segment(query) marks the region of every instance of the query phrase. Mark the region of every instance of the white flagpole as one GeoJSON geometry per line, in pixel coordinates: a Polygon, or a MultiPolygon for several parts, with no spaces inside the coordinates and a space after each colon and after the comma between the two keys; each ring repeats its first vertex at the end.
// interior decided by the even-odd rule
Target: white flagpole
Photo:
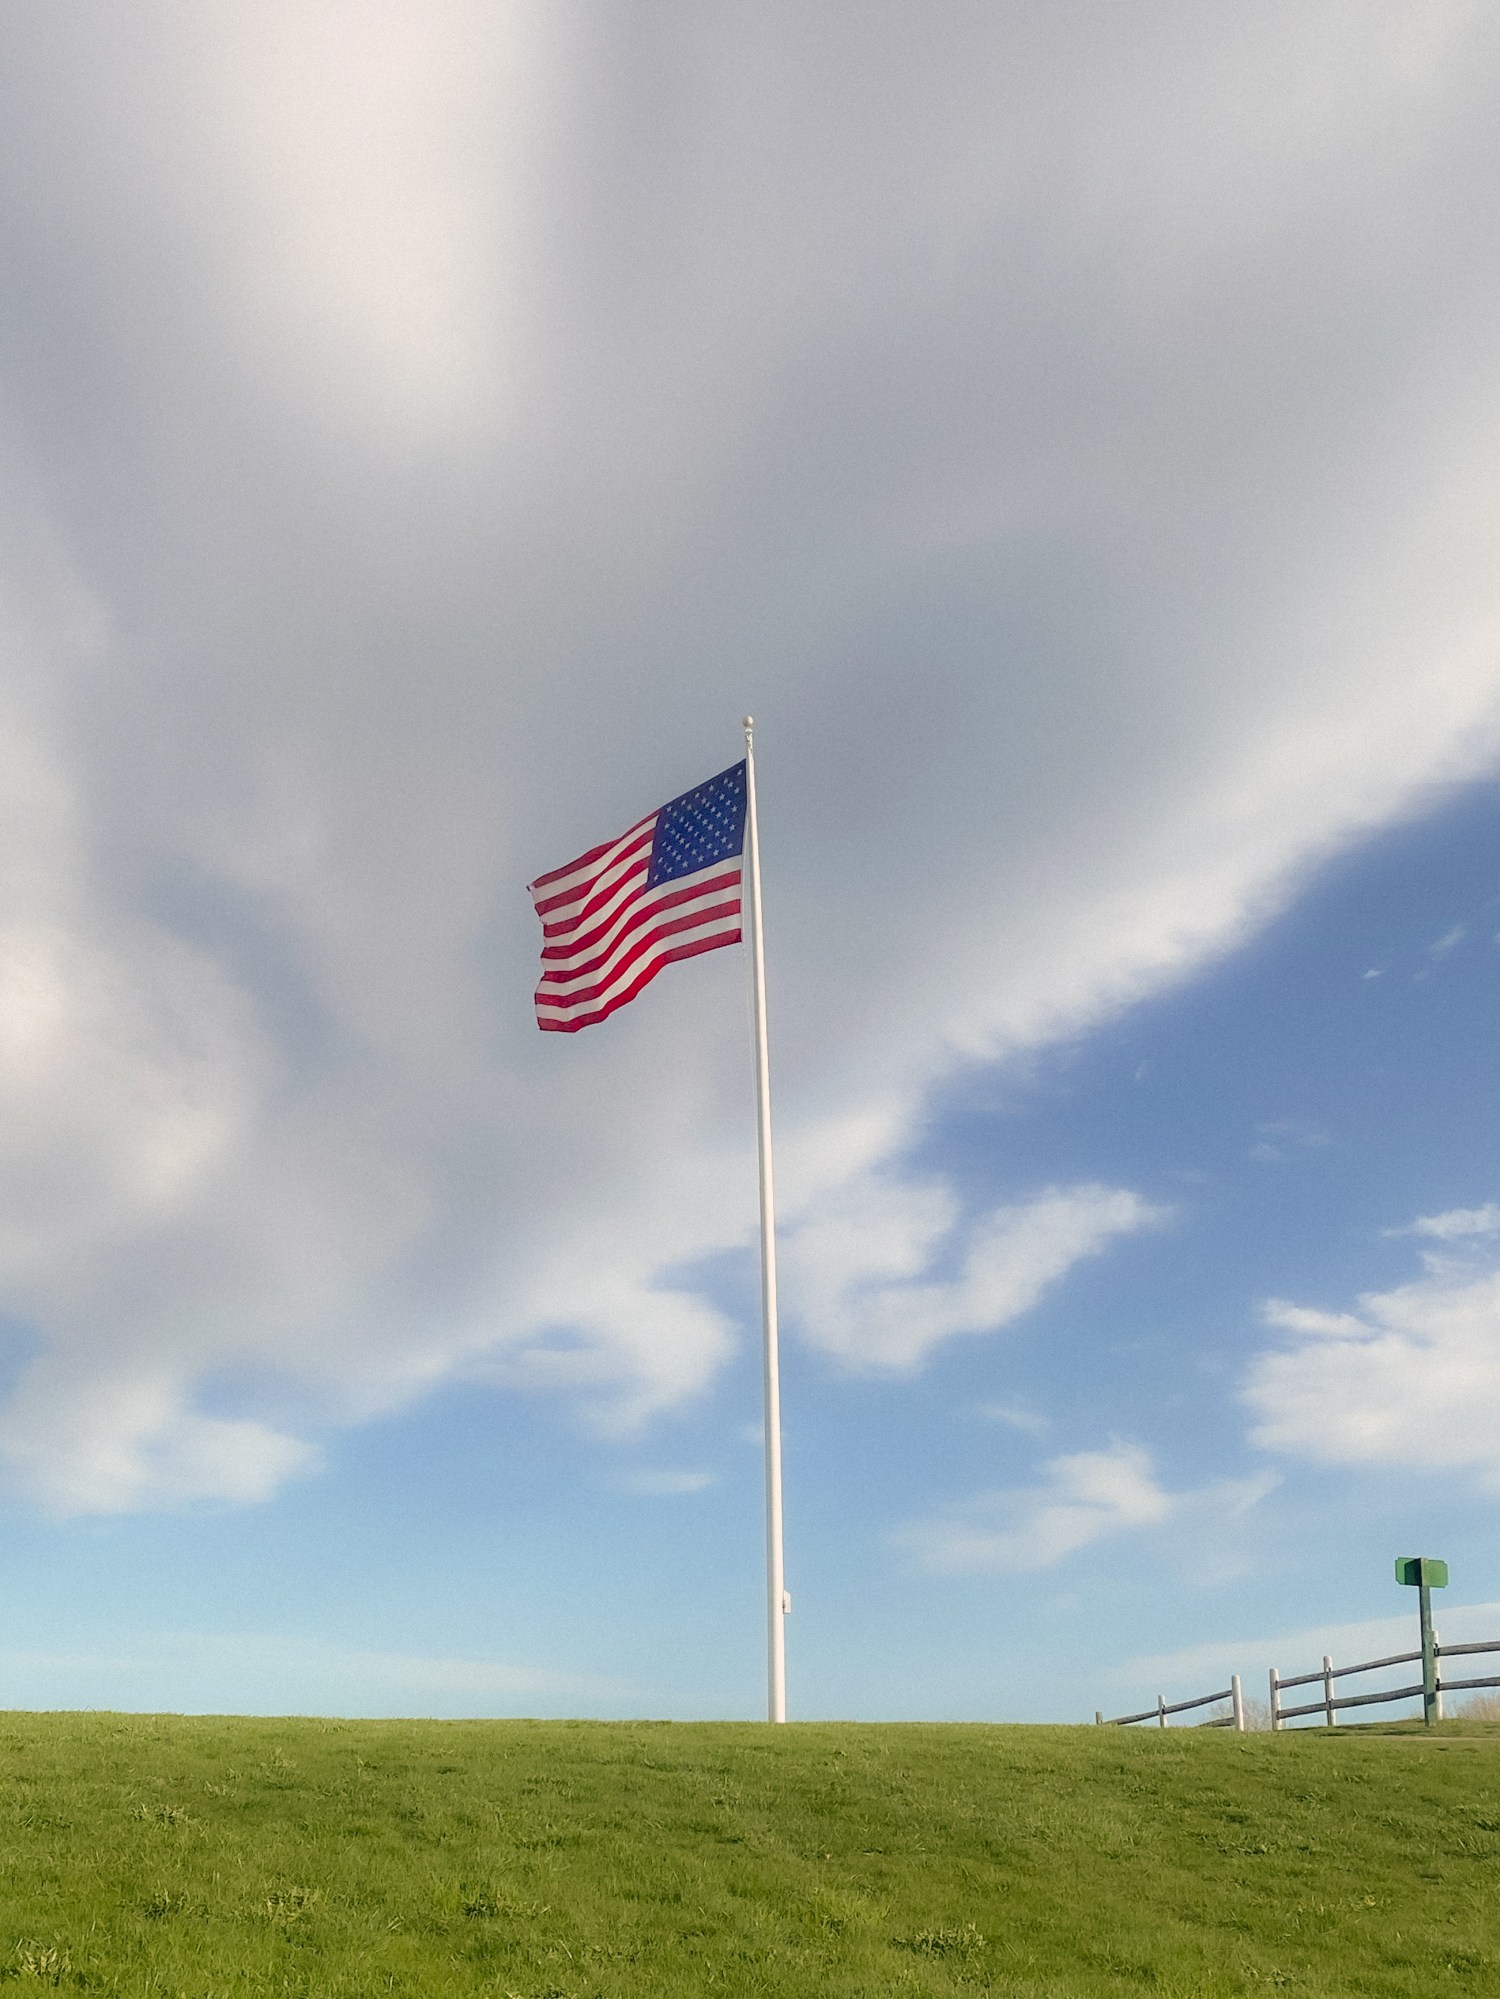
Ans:
{"type": "Polygon", "coordinates": [[[768,1719],[775,1724],[786,1722],[785,1618],[789,1605],[784,1583],[777,1294],[771,1122],[761,886],[752,716],[745,716],[747,807],[746,837],[749,863],[752,974],[759,1172],[762,1308],[764,1354],[768,1652],[768,1719]]]}

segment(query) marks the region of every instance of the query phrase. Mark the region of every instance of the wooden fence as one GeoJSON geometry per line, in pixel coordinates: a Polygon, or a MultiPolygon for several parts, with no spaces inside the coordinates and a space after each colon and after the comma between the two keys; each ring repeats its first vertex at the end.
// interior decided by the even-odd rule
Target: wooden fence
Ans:
{"type": "MultiPolygon", "coordinates": [[[[1337,1668],[1327,1654],[1317,1672],[1281,1677],[1274,1666],[1269,1672],[1270,1728],[1279,1731],[1289,1720],[1318,1714],[1327,1726],[1335,1726],[1339,1710],[1423,1697],[1422,1681],[1388,1690],[1361,1694],[1334,1693],[1334,1681],[1422,1661],[1420,1650],[1337,1668]],[[1289,1706],[1281,1704],[1284,1690],[1316,1685],[1322,1689],[1318,1700],[1289,1706]]],[[[1100,1710],[1095,1712],[1095,1724],[1121,1726],[1153,1721],[1165,1729],[1171,1716],[1229,1702],[1230,1713],[1200,1722],[1197,1726],[1233,1728],[1244,1733],[1247,1725],[1240,1676],[1235,1674],[1228,1689],[1169,1704],[1161,1694],[1153,1708],[1107,1720],[1100,1710]]],[[[1443,1693],[1500,1687],[1500,1676],[1451,1678],[1441,1670],[1444,1659],[1500,1652],[1500,1641],[1444,1645],[1434,1632],[1433,1652],[1437,1663],[1437,1715],[1441,1719],[1443,1693]]]]}
{"type": "Polygon", "coordinates": [[[1231,1712],[1227,1715],[1214,1717],[1194,1725],[1209,1727],[1229,1727],[1245,1733],[1247,1723],[1240,1676],[1232,1676],[1230,1688],[1188,1700],[1169,1704],[1159,1694],[1155,1708],[1108,1720],[1097,1710],[1094,1721],[1099,1725],[1125,1725],[1154,1719],[1163,1728],[1168,1726],[1168,1716],[1187,1712],[1193,1709],[1230,1702],[1231,1712]]]}
{"type": "MultiPolygon", "coordinates": [[[[1334,1682],[1358,1675],[1410,1664],[1421,1665],[1422,1655],[1420,1650],[1335,1669],[1331,1658],[1325,1654],[1320,1671],[1281,1678],[1273,1666],[1269,1675],[1271,1729],[1279,1730],[1290,1719],[1317,1714],[1327,1726],[1335,1726],[1338,1710],[1423,1697],[1422,1682],[1365,1694],[1335,1694],[1334,1682]],[[1280,1698],[1284,1689],[1321,1685],[1321,1697],[1311,1702],[1285,1707],[1280,1698]]],[[[1444,1645],[1434,1633],[1433,1651],[1437,1664],[1438,1717],[1442,1718],[1442,1696],[1447,1692],[1500,1687],[1500,1676],[1456,1678],[1441,1671],[1444,1658],[1500,1652],[1500,1641],[1444,1645]]]]}

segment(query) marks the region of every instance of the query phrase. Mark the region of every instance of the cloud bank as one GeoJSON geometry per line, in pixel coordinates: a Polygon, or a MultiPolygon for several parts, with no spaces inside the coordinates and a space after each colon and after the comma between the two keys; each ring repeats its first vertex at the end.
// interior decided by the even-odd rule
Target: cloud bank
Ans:
{"type": "Polygon", "coordinates": [[[1418,1218],[1405,1230],[1392,1231],[1393,1234],[1412,1234],[1434,1238],[1440,1241],[1452,1241],[1467,1237],[1492,1235],[1500,1231],[1500,1204],[1487,1203],[1477,1209],[1458,1209],[1418,1218]]]}
{"type": "Polygon", "coordinates": [[[788,1292],[807,1338],[856,1368],[914,1370],[943,1342],[957,1335],[993,1332],[1027,1313],[1077,1262],[1099,1255],[1115,1240],[1164,1223],[1170,1215],[1129,1190],[1090,1185],[1050,1190],[1027,1203],[1002,1206],[962,1229],[951,1192],[944,1185],[881,1187],[867,1177],[818,1203],[815,1213],[790,1233],[785,1258],[788,1292]],[[933,1282],[925,1274],[963,1243],[957,1275],[933,1282]]]}
{"type": "MultiPolygon", "coordinates": [[[[1334,1312],[1277,1300],[1265,1306],[1265,1321],[1286,1336],[1282,1345],[1255,1357],[1242,1393],[1256,1420],[1252,1440],[1266,1448],[1322,1464],[1402,1466],[1437,1469],[1473,1468],[1490,1488],[1500,1486],[1500,1275],[1491,1253],[1477,1252],[1465,1259],[1438,1252],[1425,1253],[1423,1277],[1387,1291],[1362,1294],[1353,1312],[1334,1312]]],[[[1494,1233],[1494,1205],[1419,1220],[1410,1231],[1449,1240],[1494,1233]]]]}
{"type": "Polygon", "coordinates": [[[1138,1445],[1116,1440],[1107,1449],[1060,1455],[1044,1465],[1042,1482],[1032,1488],[983,1493],[937,1517],[903,1529],[896,1539],[924,1568],[945,1575],[1031,1572],[1048,1568],[1101,1541],[1125,1534],[1166,1528],[1220,1529],[1262,1500],[1278,1481],[1267,1475],[1213,1484],[1194,1491],[1170,1493],[1160,1485],[1152,1455],[1138,1445]]]}
{"type": "Polygon", "coordinates": [[[1086,1028],[1238,944],[1335,850],[1493,766],[1500,747],[1500,589],[1493,493],[1497,27],[1468,3],[1117,7],[1077,0],[1040,12],[839,6],[633,15],[591,4],[143,5],[113,20],[18,0],[0,89],[0,250],[13,277],[0,316],[0,1189],[0,1309],[25,1337],[0,1421],[0,1454],[17,1486],[63,1512],[256,1497],[312,1464],[315,1437],[465,1374],[557,1390],[632,1422],[710,1385],[737,1334],[683,1273],[750,1238],[753,1176],[739,953],[680,968],[616,1021],[559,1050],[534,1033],[528,879],[723,765],[746,707],[760,717],[781,1176],[812,1336],[842,1356],[902,1367],[1021,1309],[1073,1259],[1142,1223],[1118,1191],[980,1222],[936,1268],[954,1194],[903,1171],[934,1082],[1086,1028]],[[889,1197],[902,1210],[887,1264],[849,1259],[850,1223],[889,1197]]]}

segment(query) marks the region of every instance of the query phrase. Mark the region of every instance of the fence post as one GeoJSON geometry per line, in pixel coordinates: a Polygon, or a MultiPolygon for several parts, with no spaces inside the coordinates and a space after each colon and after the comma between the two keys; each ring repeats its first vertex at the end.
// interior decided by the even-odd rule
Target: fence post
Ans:
{"type": "Polygon", "coordinates": [[[1434,1628],[1432,1636],[1436,1678],[1436,1718],[1439,1722],[1445,1719],[1443,1691],[1441,1681],[1441,1645],[1439,1632],[1434,1628]]]}
{"type": "Polygon", "coordinates": [[[1231,1678],[1231,1697],[1234,1729],[1238,1732],[1246,1732],[1246,1715],[1240,1676],[1236,1673],[1231,1678]]]}
{"type": "Polygon", "coordinates": [[[1269,1671],[1270,1726],[1272,1731],[1280,1731],[1282,1724],[1279,1706],[1279,1682],[1276,1668],[1272,1666],[1269,1671]]]}
{"type": "Polygon", "coordinates": [[[1335,1724],[1335,1712],[1333,1702],[1333,1663],[1330,1655],[1324,1655],[1322,1664],[1325,1713],[1325,1725],[1332,1728],[1335,1724]]]}
{"type": "Polygon", "coordinates": [[[1419,1588],[1419,1614],[1422,1662],[1423,1708],[1424,1723],[1430,1727],[1437,1718],[1437,1671],[1431,1617],[1430,1585],[1424,1579],[1419,1588]]]}
{"type": "Polygon", "coordinates": [[[1158,1713],[1158,1724],[1163,1729],[1167,1727],[1166,1706],[1163,1694],[1159,1694],[1157,1703],[1158,1713]]]}

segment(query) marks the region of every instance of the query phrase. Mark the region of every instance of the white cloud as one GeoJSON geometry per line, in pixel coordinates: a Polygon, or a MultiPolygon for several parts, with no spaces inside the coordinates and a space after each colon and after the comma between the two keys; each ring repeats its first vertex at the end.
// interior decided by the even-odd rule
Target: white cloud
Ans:
{"type": "MultiPolygon", "coordinates": [[[[1243,1397],[1255,1416],[1254,1440],[1264,1447],[1327,1464],[1474,1468],[1492,1485],[1500,1481],[1500,1270],[1429,1252],[1424,1277],[1387,1291],[1361,1294],[1355,1311],[1329,1311],[1273,1299],[1264,1309],[1265,1322],[1290,1336],[1284,1345],[1258,1354],[1244,1384],[1243,1397]]],[[[1428,1218],[1416,1228],[1444,1239],[1489,1232],[1485,1208],[1428,1218]]]]}
{"type": "Polygon", "coordinates": [[[755,1210],[738,953],[680,968],[627,1015],[560,1048],[528,1019],[536,940],[521,884],[735,755],[739,713],[759,712],[783,1209],[810,1332],[843,1357],[895,1367],[1007,1317],[1144,1212],[1057,1196],[956,1231],[947,1194],[901,1180],[936,1084],[1094,1025],[1244,941],[1330,854],[1493,766],[1500,743],[1500,579],[1492,492],[1500,403],[1489,358],[1500,277],[1471,241],[1500,126],[1485,18],[1463,0],[1283,7],[1058,10],[1021,32],[1007,10],[941,10],[916,48],[897,14],[770,6],[672,19],[653,36],[586,2],[567,16],[460,0],[133,10],[114,19],[18,0],[0,82],[0,254],[24,274],[0,359],[0,716],[7,730],[0,885],[0,1310],[36,1343],[0,1433],[13,1475],[55,1505],[139,1505],[258,1493],[310,1463],[303,1437],[476,1373],[639,1419],[711,1383],[736,1335],[683,1273],[750,1240],[755,1210]],[[231,1421],[207,1397],[225,1379],[275,1386],[231,1421]],[[890,1242],[872,1241],[873,1187],[890,1189],[890,1242]]]}
{"type": "Polygon", "coordinates": [[[621,1482],[626,1491],[640,1497],[673,1497],[693,1495],[706,1490],[716,1483],[716,1475],[710,1472],[685,1470],[643,1469],[626,1475],[621,1482]]]}
{"type": "Polygon", "coordinates": [[[1489,1203],[1475,1209],[1455,1209],[1431,1216],[1420,1217],[1405,1229],[1386,1231],[1391,1235],[1415,1234],[1447,1241],[1473,1236],[1493,1234],[1500,1230],[1500,1204],[1489,1203]]]}
{"type": "Polygon", "coordinates": [[[84,1380],[57,1380],[57,1361],[50,1355],[34,1367],[0,1414],[0,1451],[12,1477],[55,1514],[118,1513],[206,1498],[243,1503],[269,1499],[287,1480],[315,1469],[319,1456],[310,1445],[254,1419],[228,1420],[206,1416],[189,1407],[180,1384],[169,1376],[149,1381],[139,1368],[112,1367],[106,1355],[94,1352],[84,1380]]]}
{"type": "Polygon", "coordinates": [[[1041,1483],[1031,1488],[982,1494],[940,1516],[902,1529],[896,1540],[926,1568],[941,1574],[1026,1572],[1050,1567],[1098,1541],[1126,1533],[1158,1529],[1191,1516],[1228,1520],[1250,1509],[1276,1482],[1266,1478],[1222,1482],[1195,1491],[1171,1493],[1160,1487],[1151,1455],[1138,1445],[1115,1441],[1108,1449],[1059,1456],[1046,1463],[1041,1483]]]}
{"type": "Polygon", "coordinates": [[[1261,1123],[1256,1128],[1260,1138],[1249,1150],[1248,1157],[1259,1163],[1277,1163],[1286,1159],[1288,1146],[1303,1150],[1319,1150],[1333,1143],[1329,1134],[1323,1129],[1300,1120],[1281,1119],[1261,1123]]]}
{"type": "Polygon", "coordinates": [[[575,1281],[559,1287],[554,1305],[541,1285],[530,1302],[528,1335],[465,1362],[466,1375],[524,1391],[565,1391],[579,1398],[597,1428],[628,1434],[664,1408],[703,1391],[732,1351],[732,1332],[724,1316],[696,1294],[651,1285],[649,1270],[631,1270],[622,1252],[620,1268],[586,1289],[575,1281]]]}
{"type": "Polygon", "coordinates": [[[867,1180],[820,1204],[816,1215],[790,1233],[784,1259],[789,1299],[805,1337],[853,1366],[901,1370],[915,1368],[948,1338],[996,1331],[1026,1313],[1080,1261],[1100,1254],[1115,1240],[1162,1224],[1170,1214],[1128,1190],[1092,1185],[1050,1190],[1030,1201],[998,1208],[963,1227],[951,1193],[939,1186],[911,1187],[867,1180]],[[955,1277],[935,1281],[927,1274],[944,1257],[959,1264],[955,1277]]]}
{"type": "Polygon", "coordinates": [[[1040,1436],[1052,1426],[1047,1418],[1021,1405],[995,1402],[978,1404],[973,1413],[980,1419],[997,1423],[1025,1434],[1040,1436]]]}
{"type": "Polygon", "coordinates": [[[181,92],[167,143],[190,153],[219,214],[234,225],[227,242],[211,229],[204,247],[219,285],[222,336],[250,346],[298,396],[300,411],[320,426],[347,404],[403,439],[422,439],[505,411],[518,365],[508,307],[515,291],[520,201],[534,107],[545,94],[547,65],[537,12],[523,0],[438,0],[418,8],[402,0],[325,0],[308,7],[286,0],[232,1],[212,18],[178,7],[161,61],[181,92]]]}

